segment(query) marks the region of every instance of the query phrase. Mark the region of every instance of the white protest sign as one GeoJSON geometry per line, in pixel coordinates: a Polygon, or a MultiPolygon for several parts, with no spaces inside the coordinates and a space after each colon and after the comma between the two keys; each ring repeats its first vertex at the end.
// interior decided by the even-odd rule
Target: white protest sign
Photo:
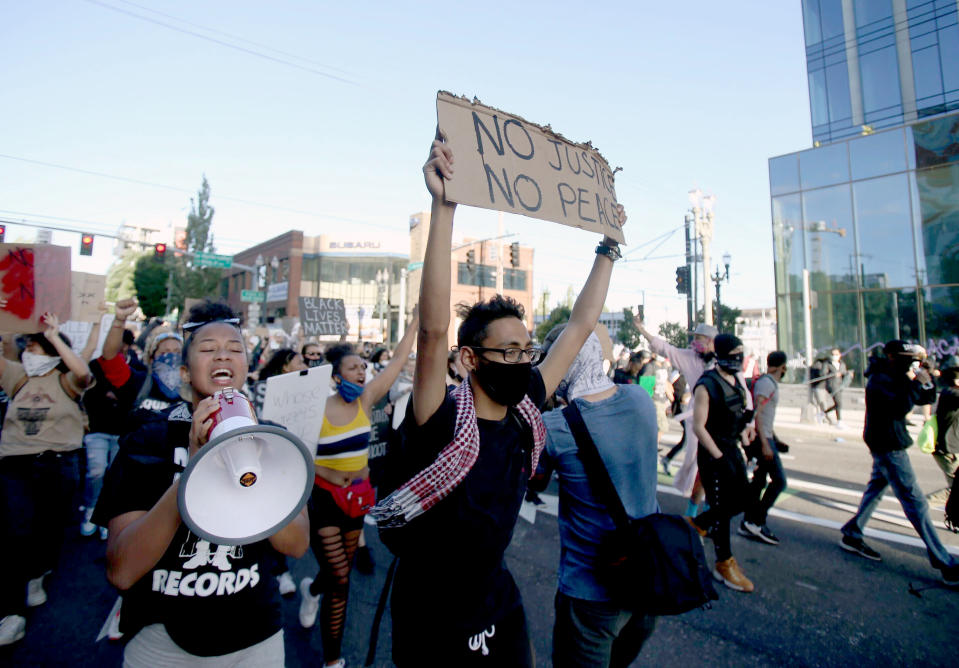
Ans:
{"type": "Polygon", "coordinates": [[[81,355],[89,339],[93,327],[93,323],[70,320],[60,324],[60,332],[68,337],[71,343],[71,348],[76,355],[81,355]]]}
{"type": "Polygon", "coordinates": [[[268,378],[261,416],[265,420],[276,422],[301,439],[311,452],[315,454],[325,409],[325,404],[331,388],[332,365],[321,365],[304,371],[294,372],[268,378]]]}
{"type": "MultiPolygon", "coordinates": [[[[89,338],[93,330],[94,323],[70,320],[60,324],[60,331],[71,340],[71,348],[77,355],[81,355],[89,342],[89,338]]],[[[114,319],[114,315],[109,313],[100,315],[100,325],[97,332],[97,343],[90,356],[90,360],[98,358],[102,353],[104,343],[114,319]]]]}
{"type": "Polygon", "coordinates": [[[617,204],[613,172],[604,157],[588,143],[574,144],[548,128],[531,123],[520,117],[442,91],[437,94],[437,123],[454,155],[456,176],[446,183],[446,197],[451,201],[466,205],[514,213],[601,233],[621,243],[626,243],[616,214],[617,204]]]}

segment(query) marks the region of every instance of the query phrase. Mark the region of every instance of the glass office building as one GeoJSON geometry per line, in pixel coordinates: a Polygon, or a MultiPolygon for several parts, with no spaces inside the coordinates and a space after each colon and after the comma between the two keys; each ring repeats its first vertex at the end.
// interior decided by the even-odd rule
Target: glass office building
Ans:
{"type": "Polygon", "coordinates": [[[939,356],[957,352],[959,327],[959,113],[771,159],[769,163],[771,189],[779,346],[795,359],[807,359],[805,303],[808,308],[812,349],[820,353],[835,345],[845,353],[849,368],[862,372],[867,351],[894,337],[921,342],[939,356]]]}
{"type": "Polygon", "coordinates": [[[901,125],[925,117],[959,109],[959,2],[955,0],[802,0],[812,127],[814,146],[870,131],[901,125]]]}
{"type": "Polygon", "coordinates": [[[868,352],[893,337],[920,342],[938,357],[959,352],[959,56],[959,1],[951,0],[803,0],[814,148],[769,159],[779,346],[791,356],[798,380],[809,357],[839,346],[860,384],[868,352]]]}

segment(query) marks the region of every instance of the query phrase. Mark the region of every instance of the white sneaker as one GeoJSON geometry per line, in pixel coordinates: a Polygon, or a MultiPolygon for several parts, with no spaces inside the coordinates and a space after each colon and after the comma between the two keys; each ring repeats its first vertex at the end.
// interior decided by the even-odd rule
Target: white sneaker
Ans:
{"type": "Polygon", "coordinates": [[[37,607],[46,603],[47,599],[47,595],[43,587],[44,576],[42,575],[29,581],[27,588],[27,596],[26,601],[28,607],[37,607]]]}
{"type": "Polygon", "coordinates": [[[296,589],[296,586],[289,571],[286,571],[277,577],[279,591],[281,595],[286,596],[295,593],[296,589]]]}
{"type": "Polygon", "coordinates": [[[320,595],[313,596],[310,592],[309,588],[313,581],[313,578],[302,578],[300,585],[301,601],[299,611],[299,619],[303,628],[310,628],[314,626],[319,607],[320,595]]]}
{"type": "Polygon", "coordinates": [[[837,421],[834,426],[837,430],[843,430],[846,428],[844,423],[841,421],[837,421]]]}
{"type": "Polygon", "coordinates": [[[26,621],[24,617],[19,615],[9,615],[4,617],[0,622],[0,646],[9,645],[22,639],[25,634],[26,621]]]}
{"type": "Polygon", "coordinates": [[[99,530],[99,537],[101,541],[105,541],[108,539],[109,535],[108,528],[106,527],[100,527],[99,530]]]}

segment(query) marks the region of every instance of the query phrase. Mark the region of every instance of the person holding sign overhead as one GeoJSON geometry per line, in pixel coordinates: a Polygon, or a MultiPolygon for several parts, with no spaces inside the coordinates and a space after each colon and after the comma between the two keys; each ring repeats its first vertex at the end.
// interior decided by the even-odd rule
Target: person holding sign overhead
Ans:
{"type": "MultiPolygon", "coordinates": [[[[616,241],[606,237],[598,247],[592,269],[571,313],[569,324],[539,365],[541,350],[532,345],[521,304],[500,295],[473,305],[461,305],[457,345],[467,377],[454,391],[447,390],[449,306],[451,289],[450,258],[455,204],[447,199],[446,185],[454,176],[454,153],[438,131],[423,172],[433,203],[420,292],[421,319],[413,391],[397,462],[407,480],[373,510],[383,540],[399,558],[392,597],[393,661],[400,666],[533,666],[533,659],[521,596],[503,560],[532,473],[547,437],[539,409],[554,391],[598,321],[615,261],[620,255],[616,241]]],[[[626,220],[622,206],[615,205],[617,224],[626,220]]]]}
{"type": "Polygon", "coordinates": [[[305,578],[300,582],[301,601],[299,616],[303,628],[312,628],[319,610],[325,666],[345,666],[341,651],[353,558],[361,537],[364,518],[375,501],[369,478],[369,445],[371,434],[370,416],[373,406],[385,396],[396,379],[412,349],[419,322],[415,306],[412,317],[390,363],[372,380],[366,382],[367,363],[348,345],[336,346],[326,352],[326,360],[331,364],[337,391],[327,398],[315,461],[315,484],[310,504],[311,546],[321,569],[315,578],[305,578]]]}

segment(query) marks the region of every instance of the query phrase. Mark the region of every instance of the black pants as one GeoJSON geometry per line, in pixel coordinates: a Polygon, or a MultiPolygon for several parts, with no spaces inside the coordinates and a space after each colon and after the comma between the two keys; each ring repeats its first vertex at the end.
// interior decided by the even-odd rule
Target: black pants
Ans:
{"type": "Polygon", "coordinates": [[[429,666],[438,668],[483,666],[493,668],[507,667],[514,668],[533,668],[533,659],[525,613],[522,605],[518,605],[498,620],[484,628],[467,631],[423,628],[416,620],[400,620],[393,614],[393,638],[392,657],[395,665],[401,668],[429,666]]]}
{"type": "Polygon", "coordinates": [[[735,442],[717,443],[724,456],[716,460],[703,445],[699,444],[698,459],[700,477],[710,508],[693,519],[696,525],[708,532],[714,543],[717,561],[723,561],[732,556],[730,542],[730,523],[733,517],[744,510],[747,491],[747,478],[744,460],[735,442]]]}
{"type": "Polygon", "coordinates": [[[59,453],[47,451],[39,455],[19,455],[0,458],[0,555],[0,571],[3,575],[0,591],[0,617],[12,614],[23,615],[26,608],[25,598],[28,581],[56,568],[63,542],[65,529],[75,520],[75,497],[80,477],[79,472],[80,448],[69,452],[59,453]]]}

